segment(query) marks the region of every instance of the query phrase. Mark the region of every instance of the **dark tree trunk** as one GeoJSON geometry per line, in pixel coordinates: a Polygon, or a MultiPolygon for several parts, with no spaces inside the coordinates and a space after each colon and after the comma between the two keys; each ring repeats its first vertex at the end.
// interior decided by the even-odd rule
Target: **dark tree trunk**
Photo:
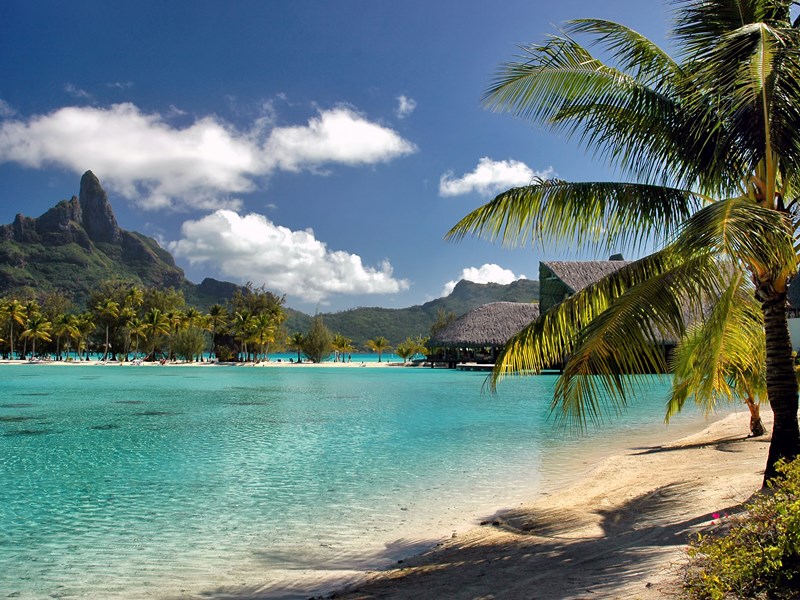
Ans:
{"type": "Polygon", "coordinates": [[[764,435],[766,431],[760,416],[760,409],[759,404],[750,397],[747,397],[745,401],[750,413],[750,432],[753,437],[758,437],[764,435]]]}
{"type": "Polygon", "coordinates": [[[781,459],[792,460],[800,454],[800,431],[798,427],[798,385],[794,370],[788,325],[786,292],[773,292],[766,297],[761,294],[761,300],[764,317],[766,341],[766,374],[767,392],[774,419],[772,436],[764,478],[765,483],[776,476],[775,464],[781,459]]]}

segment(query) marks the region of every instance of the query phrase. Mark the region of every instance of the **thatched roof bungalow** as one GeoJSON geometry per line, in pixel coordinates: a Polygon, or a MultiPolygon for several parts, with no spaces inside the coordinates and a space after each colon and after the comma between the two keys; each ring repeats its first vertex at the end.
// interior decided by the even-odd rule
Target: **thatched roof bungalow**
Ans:
{"type": "Polygon", "coordinates": [[[457,318],[428,342],[430,347],[443,348],[445,352],[441,360],[454,366],[454,362],[468,360],[482,362],[494,362],[498,352],[512,336],[539,317],[539,306],[534,304],[511,302],[495,302],[480,306],[457,318]]]}
{"type": "Polygon", "coordinates": [[[563,261],[541,262],[539,266],[540,298],[540,309],[542,314],[565,299],[595,282],[625,266],[631,262],[612,257],[612,260],[602,261],[563,261]]]}

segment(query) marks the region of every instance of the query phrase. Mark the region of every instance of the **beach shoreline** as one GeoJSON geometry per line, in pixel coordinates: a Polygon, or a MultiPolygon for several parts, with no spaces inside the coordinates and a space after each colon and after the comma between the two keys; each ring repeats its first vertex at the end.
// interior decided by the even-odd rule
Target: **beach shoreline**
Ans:
{"type": "MultiPolygon", "coordinates": [[[[534,501],[502,511],[476,528],[439,543],[435,548],[399,562],[389,569],[368,572],[355,582],[331,583],[318,598],[357,600],[383,598],[410,600],[422,597],[511,599],[530,597],[546,600],[593,597],[654,599],[679,595],[681,580],[680,565],[685,561],[684,549],[690,536],[719,522],[719,516],[733,513],[760,488],[770,436],[748,437],[749,413],[736,412],[708,425],[703,430],[663,445],[633,448],[623,454],[604,459],[587,474],[561,488],[545,491],[534,501]]],[[[764,411],[764,425],[771,429],[771,413],[764,411]]]]}
{"type": "Polygon", "coordinates": [[[422,366],[410,363],[367,361],[340,362],[326,361],[320,363],[306,362],[292,362],[273,360],[263,360],[255,363],[251,362],[211,362],[165,361],[167,362],[135,360],[130,361],[74,360],[41,360],[37,361],[0,359],[0,365],[17,366],[34,366],[38,365],[59,366],[114,366],[137,367],[175,367],[186,368],[209,367],[217,368],[228,367],[244,367],[271,368],[282,367],[291,368],[306,367],[321,368],[325,367],[332,368],[382,368],[387,367],[422,368],[422,366]]]}

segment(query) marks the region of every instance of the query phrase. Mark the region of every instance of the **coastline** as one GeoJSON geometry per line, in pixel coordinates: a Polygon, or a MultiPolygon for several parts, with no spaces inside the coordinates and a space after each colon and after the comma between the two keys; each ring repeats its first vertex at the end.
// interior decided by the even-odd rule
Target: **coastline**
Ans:
{"type": "Polygon", "coordinates": [[[327,361],[319,363],[306,362],[298,363],[292,363],[284,361],[269,360],[256,363],[248,362],[227,362],[223,363],[211,362],[197,362],[171,361],[163,363],[156,361],[126,361],[122,362],[94,360],[84,361],[55,361],[51,360],[37,361],[0,359],[0,365],[21,366],[34,366],[38,365],[79,367],[84,366],[113,366],[136,367],[168,367],[191,368],[208,367],[219,368],[223,367],[270,368],[284,367],[289,368],[309,367],[316,368],[359,368],[363,367],[370,368],[396,367],[417,368],[417,366],[409,363],[367,361],[339,362],[327,361]]]}
{"type": "MultiPolygon", "coordinates": [[[[747,438],[748,412],[736,412],[707,426],[702,431],[663,445],[634,448],[603,461],[578,480],[513,509],[502,511],[484,524],[439,544],[435,548],[406,560],[387,570],[367,572],[357,583],[331,582],[322,598],[361,600],[376,598],[411,600],[421,597],[514,599],[534,595],[539,600],[595,597],[652,599],[679,595],[681,565],[688,536],[714,524],[716,514],[732,513],[760,488],[770,436],[747,438]]],[[[771,427],[771,413],[765,409],[763,419],[768,431],[771,427]]]]}

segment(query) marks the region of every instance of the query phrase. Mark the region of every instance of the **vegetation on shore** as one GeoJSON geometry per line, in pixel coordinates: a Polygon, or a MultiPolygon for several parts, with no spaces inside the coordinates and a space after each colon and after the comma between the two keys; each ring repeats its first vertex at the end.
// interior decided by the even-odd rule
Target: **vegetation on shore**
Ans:
{"type": "Polygon", "coordinates": [[[717,529],[709,533],[696,535],[688,549],[689,562],[685,574],[685,588],[689,597],[697,599],[722,600],[726,598],[797,598],[800,593],[800,459],[789,463],[781,461],[776,465],[777,477],[769,482],[770,493],[757,495],[746,507],[746,511],[739,515],[713,514],[717,529]]]}
{"type": "MultiPolygon", "coordinates": [[[[333,333],[325,326],[321,314],[314,317],[307,331],[287,333],[284,299],[262,287],[256,288],[249,284],[237,290],[229,302],[212,305],[206,312],[187,304],[181,292],[174,289],[143,288],[133,284],[108,279],[92,292],[84,310],[77,310],[68,298],[60,294],[48,294],[42,300],[10,298],[0,299],[0,357],[22,359],[47,355],[59,360],[87,360],[90,350],[101,354],[101,360],[168,360],[199,361],[206,353],[221,361],[259,361],[268,359],[269,351],[297,351],[297,361],[322,362],[331,356],[343,362],[354,352],[374,351],[382,362],[382,354],[393,347],[387,338],[377,335],[360,348],[342,333],[333,333]]],[[[425,351],[426,337],[410,337],[396,345],[396,353],[405,360],[425,351]]]]}

